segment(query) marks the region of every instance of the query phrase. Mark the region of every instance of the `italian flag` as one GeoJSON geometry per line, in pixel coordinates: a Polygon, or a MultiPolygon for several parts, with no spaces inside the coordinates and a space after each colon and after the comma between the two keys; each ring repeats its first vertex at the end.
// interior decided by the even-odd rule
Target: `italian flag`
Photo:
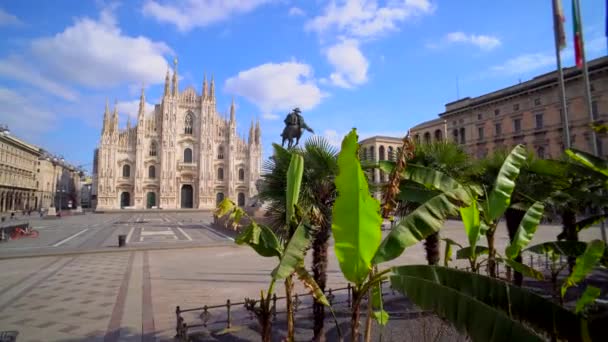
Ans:
{"type": "Polygon", "coordinates": [[[575,58],[576,64],[578,68],[582,68],[583,62],[583,49],[582,30],[580,16],[580,11],[579,4],[578,0],[572,0],[573,24],[574,47],[575,53],[575,58]]]}

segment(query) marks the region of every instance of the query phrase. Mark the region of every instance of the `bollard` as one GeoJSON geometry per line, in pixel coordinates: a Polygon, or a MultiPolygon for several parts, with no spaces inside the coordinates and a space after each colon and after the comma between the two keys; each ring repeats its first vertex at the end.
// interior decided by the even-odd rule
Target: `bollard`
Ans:
{"type": "Polygon", "coordinates": [[[227,309],[227,329],[230,329],[231,327],[231,308],[230,299],[228,299],[226,303],[227,309]]]}
{"type": "Polygon", "coordinates": [[[273,295],[272,301],[273,299],[273,305],[272,309],[273,315],[273,317],[276,321],[276,317],[277,311],[276,309],[277,297],[275,292],[273,295]]]}
{"type": "Polygon", "coordinates": [[[126,244],[126,235],[118,235],[118,246],[120,247],[124,247],[126,244]]]}

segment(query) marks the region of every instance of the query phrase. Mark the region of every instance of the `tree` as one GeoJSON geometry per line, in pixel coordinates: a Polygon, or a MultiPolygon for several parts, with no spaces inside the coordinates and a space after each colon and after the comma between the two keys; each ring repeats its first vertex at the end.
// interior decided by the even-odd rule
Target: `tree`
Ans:
{"type": "MultiPolygon", "coordinates": [[[[302,216],[301,211],[298,205],[304,168],[304,159],[296,153],[290,153],[290,163],[285,174],[286,184],[282,200],[285,204],[284,217],[283,215],[285,236],[281,241],[268,227],[259,224],[249,217],[250,223],[236,238],[236,244],[247,244],[263,257],[275,257],[279,258],[279,265],[271,272],[271,281],[266,296],[262,290],[259,302],[260,306],[256,309],[256,301],[246,299],[248,309],[253,311],[257,316],[262,329],[262,339],[265,342],[271,339],[270,302],[274,289],[275,282],[284,279],[287,303],[287,309],[288,341],[294,341],[294,326],[293,307],[291,301],[291,292],[293,288],[292,276],[296,275],[312,293],[315,300],[324,305],[329,306],[327,299],[314,280],[304,268],[304,257],[311,244],[311,235],[313,230],[306,218],[302,216]]],[[[241,219],[248,215],[230,199],[226,199],[218,205],[216,213],[219,217],[229,215],[234,224],[238,225],[241,219]]]]}
{"type": "MultiPolygon", "coordinates": [[[[440,171],[448,176],[458,180],[463,180],[464,173],[469,164],[469,158],[467,153],[463,150],[461,146],[451,142],[435,142],[433,143],[417,145],[413,158],[408,163],[424,166],[434,170],[440,171]]],[[[440,234],[438,232],[428,236],[425,240],[425,248],[427,261],[429,265],[435,265],[439,263],[440,257],[440,234]]],[[[415,203],[409,208],[416,208],[420,203],[415,203]]]]}
{"type": "MultiPolygon", "coordinates": [[[[324,293],[327,280],[326,274],[328,261],[327,257],[328,241],[331,234],[331,210],[336,194],[334,179],[337,172],[337,151],[325,138],[314,136],[306,140],[302,149],[293,149],[295,153],[302,155],[304,162],[304,168],[298,205],[302,208],[303,214],[307,217],[314,228],[312,245],[313,253],[313,263],[312,267],[313,277],[320,288],[324,293]]],[[[264,172],[260,194],[260,198],[269,204],[269,211],[275,226],[281,226],[285,216],[285,199],[286,175],[289,164],[289,151],[275,144],[273,146],[275,152],[272,158],[264,164],[264,172]]],[[[319,341],[324,339],[324,328],[325,308],[323,304],[317,302],[313,303],[314,322],[314,340],[319,341]]]]}

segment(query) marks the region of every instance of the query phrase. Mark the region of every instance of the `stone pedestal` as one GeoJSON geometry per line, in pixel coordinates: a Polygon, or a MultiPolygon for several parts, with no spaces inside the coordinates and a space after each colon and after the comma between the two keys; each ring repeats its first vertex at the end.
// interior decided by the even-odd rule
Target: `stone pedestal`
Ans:
{"type": "Polygon", "coordinates": [[[78,213],[82,213],[82,208],[83,207],[79,206],[77,208],[73,210],[73,212],[78,213]]]}
{"type": "Polygon", "coordinates": [[[56,216],[57,213],[55,207],[50,207],[47,212],[47,216],[56,216]]]}

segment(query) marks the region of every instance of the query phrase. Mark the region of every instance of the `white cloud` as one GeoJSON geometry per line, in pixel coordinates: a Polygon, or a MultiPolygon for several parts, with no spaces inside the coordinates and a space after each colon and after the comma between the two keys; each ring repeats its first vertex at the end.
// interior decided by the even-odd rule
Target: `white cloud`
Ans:
{"type": "Polygon", "coordinates": [[[143,9],[144,14],[152,17],[161,22],[165,22],[175,25],[179,31],[186,32],[196,27],[202,27],[226,20],[230,19],[230,17],[237,14],[250,12],[259,6],[271,1],[269,0],[180,0],[172,4],[162,1],[149,0],[145,3],[143,9]]]}
{"type": "MultiPolygon", "coordinates": [[[[117,102],[116,106],[117,106],[119,114],[124,114],[133,119],[137,119],[139,111],[139,99],[128,101],[123,101],[117,102]]],[[[152,113],[154,109],[154,105],[150,103],[145,103],[145,114],[147,115],[152,113]]]]}
{"type": "Polygon", "coordinates": [[[349,39],[336,44],[327,49],[326,56],[329,62],[335,70],[329,77],[332,83],[337,86],[345,88],[352,88],[353,86],[362,84],[367,81],[367,72],[369,65],[367,60],[360,50],[358,42],[355,40],[349,39]]]}
{"type": "Polygon", "coordinates": [[[318,87],[313,76],[313,70],[309,65],[293,61],[278,64],[274,63],[267,63],[241,72],[225,81],[225,91],[242,96],[258,106],[263,113],[265,118],[273,118],[274,111],[284,111],[299,107],[303,110],[311,109],[319,104],[324,95],[318,87]]]}
{"type": "Polygon", "coordinates": [[[333,0],[325,7],[323,14],[312,19],[305,24],[305,30],[312,31],[322,34],[332,32],[358,38],[374,38],[387,32],[397,30],[397,24],[406,20],[414,17],[432,13],[434,11],[434,7],[429,0],[414,0],[388,1],[385,6],[379,6],[377,0],[343,0],[339,1],[333,0]]]}
{"type": "Polygon", "coordinates": [[[494,36],[485,35],[467,34],[463,32],[450,32],[445,37],[445,41],[448,43],[460,43],[471,44],[476,46],[483,50],[491,50],[501,45],[500,39],[494,36]]]}
{"type": "Polygon", "coordinates": [[[94,88],[115,86],[124,83],[138,83],[154,84],[163,82],[167,64],[163,55],[173,53],[165,43],[155,42],[143,36],[133,37],[123,34],[117,24],[111,9],[106,9],[101,12],[99,19],[81,18],[62,32],[50,37],[39,38],[32,41],[24,53],[0,60],[0,74],[23,82],[29,83],[49,92],[67,99],[72,99],[75,95],[68,89],[57,84],[61,81],[94,88]]]}
{"type": "Polygon", "coordinates": [[[39,99],[25,96],[13,90],[0,87],[0,103],[2,103],[2,120],[4,124],[8,125],[11,130],[18,133],[23,138],[39,140],[39,134],[49,131],[57,120],[53,113],[42,108],[38,107],[39,99]]]}
{"type": "Polygon", "coordinates": [[[550,66],[552,67],[556,64],[555,56],[547,53],[532,53],[528,54],[524,54],[510,59],[499,65],[491,67],[491,71],[497,73],[511,75],[521,74],[530,72],[541,68],[550,66]]]}
{"type": "Polygon", "coordinates": [[[305,12],[300,8],[296,7],[291,7],[288,12],[288,15],[291,16],[305,16],[305,12]]]}
{"type": "Polygon", "coordinates": [[[22,59],[17,56],[10,56],[0,61],[0,76],[5,76],[5,77],[17,80],[33,85],[45,91],[54,95],[70,101],[76,100],[77,94],[75,91],[56,82],[51,79],[44,76],[32,66],[24,63],[22,59]]]}
{"type": "Polygon", "coordinates": [[[17,18],[16,16],[11,14],[0,8],[0,26],[19,26],[23,25],[22,21],[17,18]]]}
{"type": "Polygon", "coordinates": [[[280,118],[280,115],[272,113],[265,113],[261,116],[264,118],[270,120],[276,120],[280,118]]]}

